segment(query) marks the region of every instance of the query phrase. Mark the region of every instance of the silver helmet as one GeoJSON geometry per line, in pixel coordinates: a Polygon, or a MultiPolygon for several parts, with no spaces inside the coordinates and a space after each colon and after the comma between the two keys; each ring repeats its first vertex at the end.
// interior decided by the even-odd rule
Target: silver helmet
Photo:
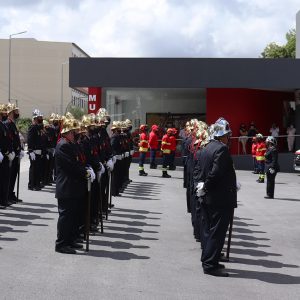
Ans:
{"type": "Polygon", "coordinates": [[[32,118],[43,117],[43,115],[39,109],[34,109],[34,111],[32,113],[32,118]]]}
{"type": "Polygon", "coordinates": [[[273,144],[271,145],[276,145],[277,143],[276,137],[275,139],[273,136],[269,136],[267,137],[265,142],[268,143],[273,144]]]}
{"type": "Polygon", "coordinates": [[[229,122],[225,120],[225,119],[221,117],[214,123],[213,128],[214,131],[213,136],[216,137],[221,137],[227,134],[231,134],[232,132],[229,125],[229,122]]]}

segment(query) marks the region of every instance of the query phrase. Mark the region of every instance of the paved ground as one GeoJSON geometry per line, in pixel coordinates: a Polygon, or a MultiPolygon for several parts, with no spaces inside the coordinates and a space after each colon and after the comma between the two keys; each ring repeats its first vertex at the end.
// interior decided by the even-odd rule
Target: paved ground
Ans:
{"type": "Polygon", "coordinates": [[[27,191],[28,161],[22,164],[21,197],[24,203],[0,212],[0,299],[242,299],[299,299],[300,285],[300,175],[280,173],[277,178],[276,199],[270,200],[263,199],[265,186],[255,182],[256,176],[246,171],[237,171],[238,177],[243,186],[239,194],[239,207],[236,211],[232,244],[232,261],[226,265],[232,277],[226,278],[217,278],[204,275],[201,268],[199,244],[193,240],[189,216],[186,212],[185,191],[182,187],[182,170],[174,171],[172,179],[162,179],[160,170],[150,170],[148,177],[136,177],[137,166],[133,165],[131,175],[133,182],[121,197],[112,199],[116,206],[105,225],[105,233],[91,237],[90,253],[81,252],[79,256],[54,253],[54,243],[56,232],[57,211],[53,186],[39,192],[27,191]]]}

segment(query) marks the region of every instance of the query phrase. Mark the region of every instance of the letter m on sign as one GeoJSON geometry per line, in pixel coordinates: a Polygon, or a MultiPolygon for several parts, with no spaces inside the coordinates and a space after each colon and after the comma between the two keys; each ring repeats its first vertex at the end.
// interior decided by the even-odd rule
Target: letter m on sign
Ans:
{"type": "Polygon", "coordinates": [[[101,88],[89,88],[88,105],[88,113],[97,113],[97,112],[101,106],[101,88]]]}

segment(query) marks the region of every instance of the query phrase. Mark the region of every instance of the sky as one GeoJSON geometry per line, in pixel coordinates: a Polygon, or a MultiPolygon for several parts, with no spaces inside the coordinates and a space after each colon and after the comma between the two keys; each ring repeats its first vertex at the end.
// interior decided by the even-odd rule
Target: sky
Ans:
{"type": "Polygon", "coordinates": [[[265,46],[271,42],[285,44],[285,33],[296,26],[296,14],[300,9],[300,0],[169,0],[62,0],[58,1],[48,0],[0,0],[0,38],[8,38],[10,34],[26,30],[27,32],[14,38],[33,38],[44,41],[74,42],[91,56],[96,57],[235,57],[255,58],[259,57],[265,46]]]}

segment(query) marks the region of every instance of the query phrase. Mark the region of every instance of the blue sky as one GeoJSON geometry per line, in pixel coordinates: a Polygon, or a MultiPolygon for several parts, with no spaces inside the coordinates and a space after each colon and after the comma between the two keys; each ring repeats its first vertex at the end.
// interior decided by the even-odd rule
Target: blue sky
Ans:
{"type": "Polygon", "coordinates": [[[258,57],[268,43],[275,42],[280,44],[285,42],[285,33],[290,29],[295,27],[296,14],[300,7],[299,0],[287,0],[283,1],[267,0],[200,0],[196,1],[190,0],[64,0],[57,1],[49,0],[38,1],[34,0],[0,0],[0,38],[8,38],[9,34],[26,30],[27,33],[19,37],[35,38],[39,40],[74,42],[89,54],[96,57],[258,57]]]}

